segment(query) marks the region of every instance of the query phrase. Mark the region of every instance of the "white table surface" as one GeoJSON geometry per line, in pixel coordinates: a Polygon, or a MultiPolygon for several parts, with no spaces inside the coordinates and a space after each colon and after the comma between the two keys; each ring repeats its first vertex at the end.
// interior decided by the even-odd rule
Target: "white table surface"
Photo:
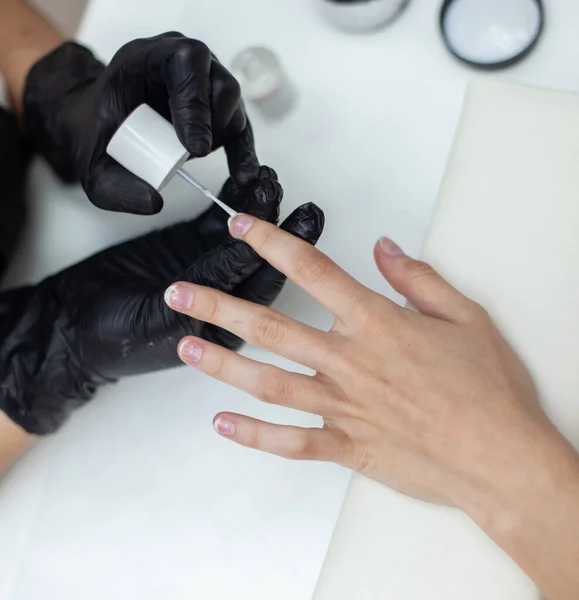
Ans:
{"type": "MultiPolygon", "coordinates": [[[[184,369],[124,381],[100,392],[95,402],[77,414],[59,434],[40,443],[0,485],[0,600],[111,599],[310,600],[345,490],[349,474],[331,465],[292,463],[236,447],[212,433],[211,418],[218,410],[231,409],[282,422],[316,424],[316,418],[267,406],[191,370],[184,369]]],[[[392,235],[409,253],[418,254],[427,228],[461,108],[465,86],[475,73],[452,60],[441,44],[436,23],[439,0],[414,0],[399,22],[373,35],[353,36],[334,31],[320,21],[307,0],[92,0],[79,36],[106,60],[127,40],[175,29],[205,41],[227,64],[240,48],[260,43],[278,51],[300,95],[298,107],[285,121],[272,125],[252,114],[261,160],[277,169],[285,188],[284,214],[302,202],[314,200],[327,211],[327,229],[319,246],[367,285],[390,294],[372,262],[371,247],[380,234],[392,235]]],[[[202,205],[177,181],[168,189],[163,214],[150,218],[108,214],[91,207],[79,189],[61,187],[42,164],[36,164],[31,182],[31,218],[26,238],[7,283],[34,281],[110,244],[193,215],[202,205]]],[[[511,81],[579,91],[579,4],[574,0],[547,0],[547,30],[538,48],[523,64],[497,75],[511,81]]],[[[330,327],[331,317],[294,287],[288,286],[276,306],[284,312],[320,327],[330,327]]],[[[221,153],[191,165],[192,170],[217,191],[227,174],[221,153]]],[[[401,520],[391,537],[393,545],[415,524],[401,520]]],[[[281,365],[285,362],[247,347],[246,354],[281,365]]]]}

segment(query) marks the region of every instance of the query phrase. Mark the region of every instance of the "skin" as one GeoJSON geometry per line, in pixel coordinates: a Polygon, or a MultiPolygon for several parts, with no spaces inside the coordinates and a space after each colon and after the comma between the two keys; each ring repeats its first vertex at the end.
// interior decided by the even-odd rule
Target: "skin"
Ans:
{"type": "Polygon", "coordinates": [[[0,5],[0,72],[5,80],[12,104],[18,113],[22,112],[22,101],[26,78],[29,70],[38,60],[60,45],[64,40],[63,36],[47,21],[37,12],[21,0],[1,0],[0,5]]]}
{"type": "MultiPolygon", "coordinates": [[[[183,284],[169,289],[168,298],[175,309],[235,332],[248,341],[314,368],[315,377],[288,373],[273,366],[261,365],[197,338],[184,339],[178,350],[184,361],[261,399],[322,415],[325,427],[315,430],[278,426],[229,413],[218,414],[214,422],[218,432],[238,443],[290,458],[328,460],[348,466],[406,493],[426,500],[452,505],[466,512],[531,576],[550,600],[571,600],[579,586],[579,457],[543,414],[527,371],[481,308],[461,295],[424,264],[404,256],[389,240],[383,240],[375,249],[376,263],[388,281],[418,309],[417,313],[396,306],[387,299],[364,288],[315,249],[266,223],[241,216],[233,220],[232,233],[252,245],[259,253],[336,314],[336,322],[330,333],[320,332],[288,319],[280,314],[201,287],[183,284]]],[[[21,0],[1,0],[0,5],[0,67],[15,109],[20,112],[26,76],[32,65],[63,42],[62,35],[21,0]]],[[[0,413],[0,476],[35,440],[0,413]]]]}
{"type": "Polygon", "coordinates": [[[36,439],[36,436],[31,435],[14,423],[2,412],[0,412],[0,478],[17,460],[21,456],[30,448],[36,439]]]}
{"type": "Polygon", "coordinates": [[[166,300],[173,309],[232,331],[250,343],[312,368],[317,374],[305,376],[251,360],[197,338],[184,338],[178,348],[183,361],[264,401],[320,415],[325,423],[321,429],[309,429],[271,424],[233,413],[218,413],[213,424],[220,434],[244,446],[295,459],[332,461],[360,472],[403,493],[427,501],[453,506],[465,512],[522,567],[550,600],[576,599],[579,583],[579,456],[545,416],[528,372],[482,307],[459,293],[426,264],[407,257],[391,240],[384,238],[375,247],[375,261],[384,276],[417,310],[400,307],[385,297],[364,287],[318,250],[261,221],[242,214],[231,221],[230,231],[336,315],[330,332],[316,330],[276,312],[197,285],[178,283],[167,289],[166,300]]]}
{"type": "MultiPolygon", "coordinates": [[[[0,72],[5,81],[11,102],[17,112],[21,112],[23,91],[27,74],[34,63],[63,42],[63,36],[38,13],[21,0],[0,0],[0,72]]],[[[34,443],[35,437],[26,432],[7,418],[4,414],[0,412],[0,476],[34,443]]]]}

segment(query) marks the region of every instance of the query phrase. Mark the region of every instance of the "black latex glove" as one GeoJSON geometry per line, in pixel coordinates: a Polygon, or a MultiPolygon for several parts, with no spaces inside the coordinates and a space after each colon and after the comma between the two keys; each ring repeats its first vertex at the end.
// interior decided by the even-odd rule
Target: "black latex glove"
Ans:
{"type": "Polygon", "coordinates": [[[29,154],[22,138],[19,133],[17,120],[13,115],[0,107],[0,277],[2,276],[10,260],[13,251],[24,224],[25,216],[25,179],[29,158],[29,154]]]}
{"type": "Polygon", "coordinates": [[[239,84],[203,43],[172,32],[155,37],[131,41],[120,49],[106,68],[89,50],[75,43],[67,42],[37,62],[28,74],[24,95],[24,116],[27,134],[59,175],[67,181],[80,181],[90,200],[98,207],[109,210],[140,214],[153,214],[161,210],[163,202],[159,193],[149,185],[129,172],[106,154],[106,146],[124,119],[139,105],[146,103],[174,124],[178,137],[192,157],[201,157],[224,145],[227,154],[231,176],[242,186],[256,179],[259,166],[255,152],[253,134],[242,105],[239,84]]]}
{"type": "MultiPolygon", "coordinates": [[[[32,287],[15,290],[0,296],[0,351],[0,407],[11,419],[30,432],[42,434],[56,430],[73,410],[91,399],[100,385],[125,376],[168,368],[181,364],[176,352],[177,343],[184,335],[195,335],[232,349],[240,347],[240,340],[222,329],[186,317],[169,309],[163,299],[165,289],[177,280],[185,280],[212,287],[261,304],[269,304],[277,297],[285,280],[279,272],[261,260],[249,246],[228,236],[225,212],[213,206],[198,219],[160,230],[104,251],[32,287]]],[[[281,189],[272,171],[262,167],[259,182],[243,189],[231,181],[227,181],[221,196],[224,202],[235,208],[273,221],[277,218],[281,189]]],[[[321,236],[324,221],[323,212],[312,203],[296,210],[283,224],[283,228],[313,243],[321,236]]]]}

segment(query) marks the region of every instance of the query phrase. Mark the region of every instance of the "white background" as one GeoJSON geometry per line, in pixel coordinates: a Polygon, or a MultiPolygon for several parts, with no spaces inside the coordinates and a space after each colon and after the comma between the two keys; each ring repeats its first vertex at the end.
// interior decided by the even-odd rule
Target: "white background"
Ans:
{"type": "MultiPolygon", "coordinates": [[[[330,465],[292,463],[241,449],[215,436],[210,425],[213,414],[226,408],[278,421],[313,424],[316,419],[260,405],[247,396],[186,369],[124,381],[100,392],[94,403],[76,415],[60,434],[40,443],[0,486],[0,600],[92,598],[307,600],[313,591],[348,479],[347,473],[330,465]]],[[[317,201],[326,211],[328,224],[320,247],[367,285],[390,294],[372,263],[371,250],[376,237],[386,233],[412,254],[417,254],[424,238],[460,112],[465,87],[475,73],[452,59],[441,44],[437,28],[438,0],[414,0],[398,22],[374,35],[352,36],[332,30],[319,19],[308,0],[92,0],[79,36],[106,60],[128,39],[174,29],[205,41],[227,65],[235,53],[247,45],[263,44],[278,52],[301,98],[292,116],[274,126],[253,115],[261,160],[277,169],[285,188],[284,215],[303,201],[317,201]]],[[[34,281],[112,243],[195,214],[203,204],[177,181],[167,190],[164,213],[151,219],[105,213],[90,206],[80,190],[61,187],[41,164],[37,164],[31,182],[32,213],[26,239],[8,282],[34,281]]],[[[579,91],[579,4],[574,0],[546,1],[547,25],[542,43],[524,63],[498,75],[509,80],[579,91]]],[[[321,327],[330,327],[331,317],[293,286],[289,286],[276,306],[290,315],[321,327]]],[[[216,192],[227,175],[223,156],[217,154],[189,167],[216,192]]],[[[251,348],[246,354],[284,364],[251,348]]]]}

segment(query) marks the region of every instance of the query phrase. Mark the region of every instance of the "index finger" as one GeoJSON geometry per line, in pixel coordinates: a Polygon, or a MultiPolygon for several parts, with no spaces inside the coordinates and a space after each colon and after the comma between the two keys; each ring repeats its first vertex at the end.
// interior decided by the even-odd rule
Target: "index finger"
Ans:
{"type": "Polygon", "coordinates": [[[232,236],[245,241],[263,258],[274,267],[307,292],[335,315],[344,320],[352,316],[352,310],[361,306],[368,300],[369,291],[324,254],[308,243],[266,222],[245,214],[240,214],[230,220],[229,225],[232,236]]]}
{"type": "Polygon", "coordinates": [[[212,59],[211,53],[207,46],[201,42],[187,38],[183,38],[170,41],[170,54],[166,62],[166,83],[172,120],[179,138],[181,142],[193,157],[203,157],[211,152],[213,142],[210,92],[211,88],[210,77],[210,71],[212,59]]]}

